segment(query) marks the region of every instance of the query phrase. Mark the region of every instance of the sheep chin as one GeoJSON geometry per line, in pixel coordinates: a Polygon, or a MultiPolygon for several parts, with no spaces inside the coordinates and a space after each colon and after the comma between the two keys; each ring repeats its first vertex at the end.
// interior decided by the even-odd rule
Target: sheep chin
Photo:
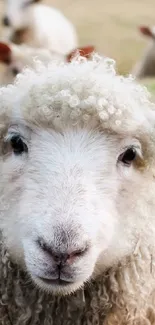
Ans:
{"type": "Polygon", "coordinates": [[[55,295],[64,296],[70,295],[76,292],[77,290],[82,289],[83,285],[84,287],[84,282],[80,281],[75,282],[66,284],[54,284],[54,282],[51,284],[49,284],[43,281],[39,278],[31,275],[31,277],[33,281],[37,286],[39,289],[47,293],[47,294],[51,294],[51,293],[55,295]]]}

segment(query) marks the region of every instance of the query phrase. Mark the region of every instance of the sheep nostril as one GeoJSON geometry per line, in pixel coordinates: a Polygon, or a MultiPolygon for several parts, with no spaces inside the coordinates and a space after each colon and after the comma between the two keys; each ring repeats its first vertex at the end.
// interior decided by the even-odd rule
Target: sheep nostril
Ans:
{"type": "Polygon", "coordinates": [[[10,21],[8,17],[6,16],[4,16],[2,20],[2,24],[5,26],[9,26],[8,27],[10,26],[10,21]]]}
{"type": "Polygon", "coordinates": [[[68,258],[71,259],[77,258],[82,256],[86,254],[85,253],[88,251],[88,247],[86,244],[86,246],[78,250],[73,251],[71,254],[70,253],[68,258]]]}
{"type": "Polygon", "coordinates": [[[66,263],[71,264],[77,259],[81,257],[86,253],[87,249],[88,248],[84,249],[83,248],[78,250],[73,251],[70,253],[60,253],[62,252],[55,254],[54,252],[52,256],[55,262],[59,264],[61,263],[62,264],[66,263]]]}
{"type": "Polygon", "coordinates": [[[46,243],[41,240],[38,240],[38,243],[41,249],[46,253],[51,256],[51,257],[56,264],[64,264],[66,263],[71,264],[77,259],[84,256],[87,252],[89,248],[89,247],[87,244],[82,247],[79,249],[71,251],[68,250],[68,251],[64,253],[64,251],[62,254],[61,250],[54,249],[53,246],[50,246],[46,244],[46,243]]]}

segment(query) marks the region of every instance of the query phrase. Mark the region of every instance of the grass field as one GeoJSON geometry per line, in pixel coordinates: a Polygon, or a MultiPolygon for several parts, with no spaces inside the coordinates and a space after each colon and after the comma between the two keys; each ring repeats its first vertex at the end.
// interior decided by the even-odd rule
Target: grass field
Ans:
{"type": "MultiPolygon", "coordinates": [[[[44,2],[52,5],[62,10],[67,17],[75,24],[78,32],[80,45],[93,44],[95,45],[98,52],[102,54],[102,53],[116,59],[118,69],[120,73],[128,73],[131,69],[133,65],[140,56],[147,43],[147,42],[139,33],[137,27],[140,24],[148,24],[150,25],[155,24],[155,4],[154,0],[95,0],[45,0],[44,2]]],[[[3,11],[3,0],[1,0],[0,4],[1,14],[3,11]]]]}

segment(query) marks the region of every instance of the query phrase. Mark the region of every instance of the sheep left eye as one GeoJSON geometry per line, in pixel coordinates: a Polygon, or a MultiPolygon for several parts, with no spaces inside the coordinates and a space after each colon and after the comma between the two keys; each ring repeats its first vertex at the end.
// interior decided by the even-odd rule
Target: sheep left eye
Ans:
{"type": "Polygon", "coordinates": [[[19,135],[14,135],[11,139],[10,141],[11,145],[12,148],[14,153],[17,155],[19,155],[23,153],[24,152],[28,152],[28,148],[26,144],[23,141],[19,135]]]}
{"type": "Polygon", "coordinates": [[[135,160],[137,153],[135,148],[133,147],[131,147],[127,149],[124,153],[119,156],[119,161],[123,162],[125,165],[130,166],[132,162],[133,161],[135,160]]]}

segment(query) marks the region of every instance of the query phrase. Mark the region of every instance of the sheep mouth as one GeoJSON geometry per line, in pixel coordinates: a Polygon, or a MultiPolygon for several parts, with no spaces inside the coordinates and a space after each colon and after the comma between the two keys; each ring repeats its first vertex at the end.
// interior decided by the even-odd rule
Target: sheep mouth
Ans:
{"type": "Polygon", "coordinates": [[[66,280],[66,281],[59,278],[54,280],[52,279],[48,279],[40,277],[39,276],[39,280],[40,280],[46,284],[51,285],[66,286],[73,284],[73,282],[69,281],[66,280]]]}

